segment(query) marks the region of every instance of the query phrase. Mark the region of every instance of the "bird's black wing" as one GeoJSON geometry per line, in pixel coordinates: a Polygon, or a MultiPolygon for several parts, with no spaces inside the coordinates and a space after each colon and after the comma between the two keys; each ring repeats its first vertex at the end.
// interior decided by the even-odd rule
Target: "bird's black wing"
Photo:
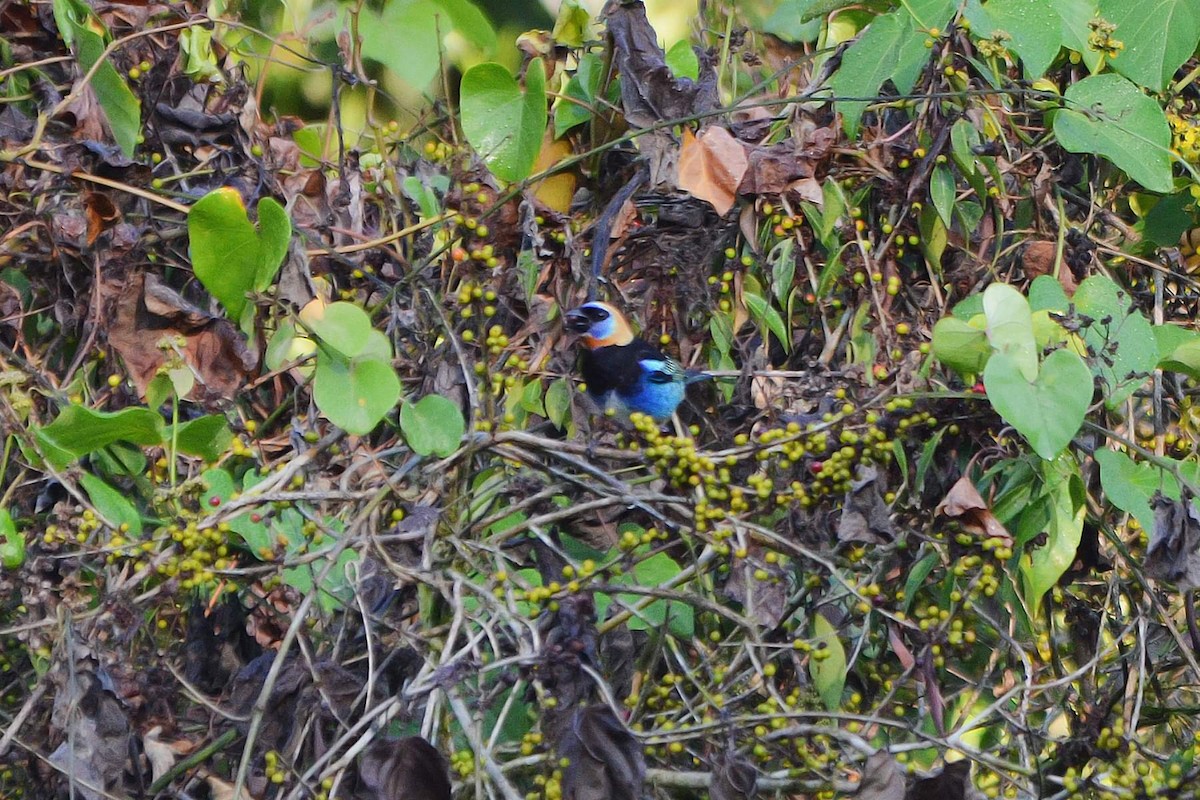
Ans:
{"type": "Polygon", "coordinates": [[[590,393],[599,396],[613,390],[624,392],[634,389],[641,378],[643,369],[639,362],[647,358],[661,360],[666,357],[657,349],[639,338],[629,344],[621,346],[615,345],[584,351],[581,364],[581,373],[590,393]]]}

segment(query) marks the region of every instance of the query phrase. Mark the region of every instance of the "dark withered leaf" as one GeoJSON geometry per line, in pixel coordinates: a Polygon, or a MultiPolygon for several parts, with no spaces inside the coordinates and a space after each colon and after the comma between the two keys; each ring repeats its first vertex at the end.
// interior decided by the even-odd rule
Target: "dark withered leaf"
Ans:
{"type": "Polygon", "coordinates": [[[562,800],[638,800],[645,777],[645,766],[641,745],[606,705],[593,705],[576,709],[566,725],[562,726],[556,748],[560,757],[568,759],[568,765],[562,769],[562,800]]]}
{"type": "Polygon", "coordinates": [[[184,648],[185,676],[191,684],[210,694],[218,694],[244,665],[261,654],[262,648],[246,631],[246,616],[239,600],[228,594],[227,599],[210,610],[200,603],[194,603],[189,611],[184,648]]]}
{"type": "Polygon", "coordinates": [[[667,119],[680,119],[711,110],[717,105],[716,76],[711,59],[705,53],[698,53],[700,64],[699,81],[674,77],[666,63],[664,54],[658,44],[658,37],[647,18],[644,5],[640,2],[610,2],[605,11],[608,30],[613,39],[615,59],[622,78],[621,83],[622,105],[626,119],[632,126],[645,128],[667,119]]]}
{"type": "Polygon", "coordinates": [[[63,741],[49,757],[49,762],[57,767],[70,781],[72,795],[89,800],[102,800],[106,791],[118,788],[130,751],[130,723],[124,708],[111,689],[112,682],[109,676],[86,655],[86,649],[81,648],[67,656],[75,661],[73,670],[60,663],[56,665],[48,680],[53,691],[52,728],[63,734],[63,741]]]}
{"type": "Polygon", "coordinates": [[[375,741],[361,756],[359,766],[359,782],[358,797],[362,800],[450,800],[451,788],[446,762],[440,753],[422,737],[415,736],[406,738],[375,741]]]}
{"type": "Polygon", "coordinates": [[[731,751],[723,751],[714,758],[710,782],[710,800],[747,800],[754,796],[757,786],[758,771],[752,763],[743,756],[731,751]]]}
{"type": "Polygon", "coordinates": [[[893,541],[895,537],[895,530],[879,484],[878,472],[873,466],[860,469],[845,498],[842,514],[838,526],[838,542],[858,541],[875,544],[881,544],[893,541]]]}
{"type": "Polygon", "coordinates": [[[1154,528],[1147,551],[1144,567],[1149,576],[1174,583],[1181,591],[1189,591],[1200,586],[1200,515],[1189,496],[1179,501],[1172,500],[1157,492],[1152,501],[1154,512],[1154,528]]]}
{"type": "Polygon", "coordinates": [[[965,800],[970,772],[970,762],[963,760],[945,766],[940,773],[931,777],[916,780],[909,787],[904,800],[965,800]]]}

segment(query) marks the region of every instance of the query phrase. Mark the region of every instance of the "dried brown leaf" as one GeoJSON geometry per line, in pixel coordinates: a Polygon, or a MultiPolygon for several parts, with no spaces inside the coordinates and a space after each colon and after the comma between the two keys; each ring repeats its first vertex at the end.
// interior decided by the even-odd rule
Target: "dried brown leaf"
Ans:
{"type": "Polygon", "coordinates": [[[113,276],[103,282],[101,289],[109,306],[108,323],[108,341],[121,356],[140,395],[145,396],[147,387],[167,360],[167,354],[158,345],[165,339],[182,338],[181,355],[198,380],[188,399],[203,401],[232,397],[242,388],[256,366],[257,357],[249,351],[243,338],[229,321],[210,314],[187,301],[152,273],[135,272],[125,277],[113,276]]]}
{"type": "Polygon", "coordinates": [[[968,476],[964,475],[959,478],[936,508],[935,512],[948,518],[958,520],[964,529],[977,535],[989,538],[1000,538],[1007,544],[1012,543],[1012,537],[1003,525],[994,515],[968,476]]]}
{"type": "Polygon", "coordinates": [[[724,127],[710,126],[695,137],[685,129],[678,165],[677,183],[679,188],[711,204],[719,215],[723,215],[731,209],[736,199],[739,185],[746,172],[748,164],[744,148],[724,127]]]}

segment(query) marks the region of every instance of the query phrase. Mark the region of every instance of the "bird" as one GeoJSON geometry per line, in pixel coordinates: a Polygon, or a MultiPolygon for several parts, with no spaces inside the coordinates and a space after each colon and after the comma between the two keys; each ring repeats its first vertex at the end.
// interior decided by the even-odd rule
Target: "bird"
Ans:
{"type": "Polygon", "coordinates": [[[588,396],[604,411],[625,419],[635,412],[645,414],[660,423],[669,420],[685,397],[687,385],[710,378],[705,373],[687,369],[652,345],[637,337],[623,314],[611,304],[591,300],[565,314],[565,329],[578,335],[582,346],[581,371],[588,396]]]}

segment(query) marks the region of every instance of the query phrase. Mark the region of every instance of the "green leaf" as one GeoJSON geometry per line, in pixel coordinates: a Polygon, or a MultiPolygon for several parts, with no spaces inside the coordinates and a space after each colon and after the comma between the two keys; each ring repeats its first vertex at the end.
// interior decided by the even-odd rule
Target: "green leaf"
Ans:
{"type": "Polygon", "coordinates": [[[591,13],[587,8],[580,4],[579,0],[564,0],[559,7],[551,35],[556,45],[571,48],[581,48],[586,41],[591,37],[591,13]]]}
{"type": "Polygon", "coordinates": [[[143,531],[142,519],[136,508],[123,494],[92,474],[86,473],[80,477],[80,484],[87,493],[90,500],[105,521],[115,528],[119,528],[123,524],[128,526],[128,531],[131,537],[140,537],[143,531]]]}
{"type": "Polygon", "coordinates": [[[558,378],[552,382],[547,389],[545,396],[546,417],[559,429],[563,429],[568,421],[571,401],[571,391],[569,381],[565,378],[558,378]]]}
{"type": "Polygon", "coordinates": [[[440,395],[430,394],[415,403],[405,402],[400,411],[400,427],[410,448],[420,455],[427,456],[432,454],[442,457],[448,456],[458,449],[465,431],[465,423],[460,409],[457,404],[440,395]]]}
{"type": "Polygon", "coordinates": [[[843,56],[842,64],[831,82],[846,132],[853,137],[856,133],[864,110],[871,103],[885,81],[891,79],[901,94],[910,92],[933,51],[924,46],[930,28],[944,28],[958,5],[952,0],[909,0],[894,11],[876,17],[843,56]]]}
{"type": "Polygon", "coordinates": [[[1200,379],[1200,334],[1174,325],[1162,325],[1153,327],[1160,355],[1158,366],[1163,369],[1182,373],[1196,379],[1200,379]]]}
{"type": "Polygon", "coordinates": [[[1070,86],[1064,95],[1069,106],[1055,113],[1053,128],[1060,144],[1069,152],[1100,154],[1149,190],[1164,193],[1172,191],[1173,184],[1169,150],[1171,133],[1162,108],[1126,79],[1111,73],[1086,78],[1070,86]]]}
{"type": "Polygon", "coordinates": [[[921,250],[929,267],[937,274],[941,274],[941,260],[948,243],[948,230],[941,220],[940,214],[931,206],[926,206],[922,209],[919,221],[920,241],[921,250]]]}
{"type": "Polygon", "coordinates": [[[694,81],[699,80],[699,60],[689,40],[685,39],[677,42],[665,53],[665,62],[675,78],[687,78],[694,81]]]}
{"type": "Polygon", "coordinates": [[[203,82],[220,83],[224,79],[212,46],[213,31],[200,26],[192,26],[179,33],[179,47],[183,56],[181,68],[182,73],[198,84],[203,82]]]}
{"type": "MultiPolygon", "coordinates": [[[[683,638],[689,638],[694,635],[694,611],[688,604],[679,601],[658,598],[637,611],[627,624],[631,630],[661,630],[665,625],[672,635],[683,638]]],[[[681,571],[679,564],[667,554],[660,552],[636,562],[631,572],[613,582],[650,588],[663,587],[678,576],[681,571]]],[[[644,602],[645,596],[624,593],[617,596],[620,601],[631,608],[640,602],[644,602]]]]}
{"type": "Polygon", "coordinates": [[[173,439],[181,452],[198,457],[210,462],[217,461],[226,452],[233,440],[233,435],[223,416],[212,414],[174,425],[168,425],[164,433],[164,443],[170,443],[173,439]]]}
{"type": "Polygon", "coordinates": [[[1105,402],[1110,409],[1117,408],[1145,382],[1158,363],[1158,347],[1152,327],[1146,318],[1134,308],[1128,293],[1104,275],[1096,275],[1083,280],[1073,298],[1077,312],[1092,319],[1093,323],[1081,331],[1091,352],[1099,356],[1091,360],[1092,371],[1105,382],[1105,402]]]}
{"type": "Polygon", "coordinates": [[[917,593],[932,570],[939,560],[937,554],[929,553],[912,566],[905,582],[904,593],[904,599],[901,605],[901,610],[907,613],[912,603],[916,599],[917,593]]]}
{"type": "Polygon", "coordinates": [[[565,98],[559,100],[555,105],[554,115],[555,121],[555,138],[559,138],[570,129],[591,119],[604,74],[604,63],[598,54],[588,52],[582,56],[575,74],[570,78],[564,91],[565,98]]]}
{"type": "Polygon", "coordinates": [[[1032,315],[1028,301],[1020,292],[1010,285],[1002,283],[993,283],[983,292],[983,309],[987,324],[987,334],[991,347],[1011,358],[1026,380],[1031,381],[1038,375],[1038,350],[1033,330],[1032,315]]]}
{"type": "Polygon", "coordinates": [[[1064,290],[1062,285],[1058,280],[1047,275],[1041,275],[1034,280],[1029,289],[1029,303],[1033,311],[1050,311],[1061,314],[1067,314],[1071,302],[1064,290]]]}
{"type": "MultiPolygon", "coordinates": [[[[440,212],[440,206],[434,180],[426,179],[413,175],[404,179],[402,186],[404,193],[417,204],[422,218],[427,219],[434,217],[440,212]]],[[[446,182],[446,176],[435,176],[442,179],[442,183],[446,182]]],[[[448,184],[440,188],[443,192],[448,188],[448,184]]]]}
{"type": "Polygon", "coordinates": [[[811,43],[816,41],[820,34],[823,20],[819,18],[804,20],[805,13],[814,4],[814,0],[782,0],[775,8],[771,15],[763,22],[763,31],[787,42],[798,43],[811,43]]]}
{"type": "Polygon", "coordinates": [[[1018,364],[1006,354],[997,352],[989,360],[983,373],[987,395],[995,410],[1027,439],[1036,453],[1046,460],[1054,459],[1069,443],[1081,426],[1093,393],[1092,374],[1078,354],[1066,349],[1059,349],[1046,358],[1035,381],[1031,382],[1024,377],[1018,364]]]}
{"type": "Polygon", "coordinates": [[[795,247],[795,239],[788,238],[781,241],[768,252],[766,260],[771,267],[771,287],[776,300],[781,304],[786,304],[787,298],[791,293],[795,276],[796,258],[794,253],[795,247]]]}
{"type": "Polygon", "coordinates": [[[1193,215],[1195,203],[1189,192],[1183,191],[1161,198],[1145,216],[1141,229],[1146,240],[1159,247],[1174,247],[1178,245],[1182,235],[1196,224],[1193,215]]]}
{"type": "MultiPolygon", "coordinates": [[[[115,141],[125,156],[130,158],[134,156],[140,131],[140,101],[107,58],[92,76],[91,85],[108,122],[115,141]]],[[[103,57],[106,46],[107,29],[102,36],[95,28],[103,29],[103,25],[85,5],[62,0],[55,0],[54,11],[66,42],[74,46],[81,73],[87,73],[103,57]]]]}
{"type": "Polygon", "coordinates": [[[956,190],[954,178],[950,170],[945,165],[938,165],[933,169],[930,179],[930,195],[933,203],[944,225],[948,228],[952,226],[952,218],[955,202],[956,190]]]}
{"type": "Polygon", "coordinates": [[[330,352],[322,352],[318,355],[313,385],[313,397],[319,409],[335,424],[350,433],[364,435],[369,434],[400,399],[401,386],[398,376],[388,360],[366,355],[349,360],[330,352]]]}
{"type": "Polygon", "coordinates": [[[23,565],[25,558],[26,546],[24,536],[19,533],[9,511],[5,508],[0,508],[0,562],[0,566],[6,569],[16,569],[23,565]]]}
{"type": "Polygon", "coordinates": [[[71,405],[64,409],[53,422],[33,431],[43,449],[50,464],[60,469],[86,454],[120,441],[124,441],[143,446],[159,445],[163,442],[164,422],[160,414],[143,407],[132,407],[116,412],[98,412],[79,405],[71,405]]]}
{"type": "Polygon", "coordinates": [[[820,660],[810,657],[809,670],[813,681],[813,685],[828,711],[837,711],[841,705],[841,698],[847,674],[847,664],[845,650],[834,627],[824,615],[819,612],[813,615],[813,628],[812,633],[814,653],[826,650],[830,655],[820,660]]]}
{"type": "Polygon", "coordinates": [[[488,20],[476,6],[466,0],[390,0],[380,5],[380,13],[366,12],[358,29],[362,35],[364,55],[383,64],[402,79],[417,89],[425,89],[438,74],[440,65],[448,60],[445,46],[446,38],[455,35],[486,55],[490,55],[495,48],[497,35],[488,20]],[[398,40],[398,32],[402,32],[402,45],[398,40]]]}
{"type": "Polygon", "coordinates": [[[766,328],[774,335],[786,352],[790,352],[792,342],[782,318],[777,310],[762,296],[745,290],[741,296],[750,314],[758,324],[766,328]]]}
{"type": "Polygon", "coordinates": [[[1180,66],[1195,52],[1200,35],[1200,13],[1194,0],[1148,0],[1144,2],[1129,2],[1125,0],[1099,0],[1099,13],[1116,27],[1113,37],[1124,44],[1124,48],[1110,63],[1113,69],[1140,85],[1156,91],[1162,91],[1180,66]]]}
{"type": "Polygon", "coordinates": [[[862,115],[885,81],[891,77],[896,68],[898,60],[896,55],[914,34],[898,11],[877,17],[843,55],[842,65],[831,81],[831,85],[838,100],[836,105],[843,118],[843,126],[848,136],[852,138],[857,134],[862,115]]]}
{"type": "Polygon", "coordinates": [[[937,359],[963,377],[980,375],[993,351],[984,331],[956,317],[947,317],[938,321],[934,326],[932,338],[932,351],[937,359]]]}
{"type": "Polygon", "coordinates": [[[526,88],[524,93],[506,68],[496,63],[480,64],[468,70],[462,77],[460,109],[462,127],[468,141],[496,176],[506,181],[517,182],[528,177],[539,152],[547,120],[545,89],[545,75],[542,62],[539,57],[531,62],[526,71],[526,88]]]}
{"type": "Polygon", "coordinates": [[[1085,65],[1094,75],[1102,65],[1103,59],[1099,52],[1089,46],[1089,37],[1091,33],[1089,23],[1100,16],[1096,0],[1053,0],[1053,4],[1062,21],[1061,32],[1063,44],[1080,54],[1085,65]]]}
{"type": "Polygon", "coordinates": [[[207,194],[192,206],[188,214],[189,250],[195,274],[208,291],[221,303],[232,320],[241,325],[247,304],[247,292],[263,291],[272,283],[286,255],[291,235],[291,223],[283,207],[272,198],[263,198],[258,205],[258,225],[251,223],[240,195],[233,187],[223,187],[207,194]]]}
{"type": "Polygon", "coordinates": [[[1178,483],[1173,475],[1150,463],[1136,463],[1125,453],[1102,448],[1096,451],[1094,456],[1100,468],[1100,482],[1106,498],[1115,507],[1134,516],[1146,531],[1154,531],[1154,517],[1150,502],[1156,491],[1161,491],[1172,499],[1178,500],[1180,496],[1178,483]]]}
{"type": "Polygon", "coordinates": [[[1021,568],[1025,601],[1029,604],[1031,617],[1037,617],[1043,595],[1053,587],[1074,561],[1082,533],[1086,504],[1076,502],[1071,486],[1072,481],[1079,482],[1078,468],[1072,459],[1065,457],[1043,465],[1043,472],[1046,483],[1046,495],[1050,500],[1050,519],[1045,531],[1047,535],[1046,544],[1026,553],[1021,560],[1021,568]]]}
{"type": "MultiPolygon", "coordinates": [[[[342,301],[326,304],[318,300],[307,304],[299,316],[300,322],[330,347],[346,358],[353,358],[364,353],[375,331],[367,314],[363,309],[352,303],[342,301]]],[[[383,357],[390,358],[390,345],[383,357]]]]}
{"type": "Polygon", "coordinates": [[[967,4],[965,15],[971,24],[972,35],[984,39],[992,37],[998,30],[1010,35],[1004,44],[1020,56],[1026,77],[1030,79],[1041,77],[1057,55],[1062,44],[1062,20],[1052,0],[990,0],[982,7],[974,0],[967,4]]]}

